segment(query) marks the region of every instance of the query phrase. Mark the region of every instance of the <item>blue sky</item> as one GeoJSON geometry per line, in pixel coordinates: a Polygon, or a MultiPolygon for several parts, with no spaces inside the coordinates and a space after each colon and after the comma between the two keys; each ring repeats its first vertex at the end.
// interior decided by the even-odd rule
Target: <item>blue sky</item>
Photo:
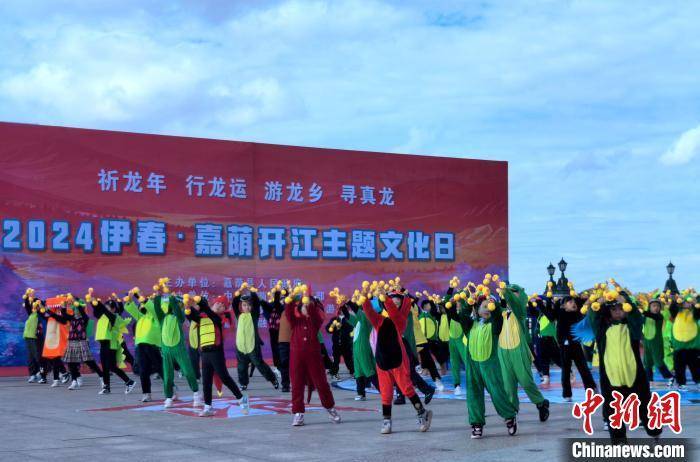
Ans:
{"type": "Polygon", "coordinates": [[[669,257],[677,265],[676,278],[683,287],[700,281],[700,42],[698,2],[622,2],[534,1],[510,2],[406,1],[160,2],[138,1],[71,2],[3,1],[0,10],[0,120],[340,148],[507,160],[510,164],[510,278],[531,290],[543,286],[546,265],[564,256],[569,263],[569,275],[579,288],[613,275],[634,289],[651,289],[664,283],[669,257]]]}

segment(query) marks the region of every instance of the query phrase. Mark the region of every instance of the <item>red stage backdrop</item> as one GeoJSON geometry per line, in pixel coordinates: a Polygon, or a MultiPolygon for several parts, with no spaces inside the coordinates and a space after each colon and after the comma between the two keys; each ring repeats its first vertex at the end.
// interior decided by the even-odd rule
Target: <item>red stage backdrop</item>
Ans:
{"type": "Polygon", "coordinates": [[[312,148],[4,123],[0,123],[0,207],[2,223],[2,262],[0,266],[0,366],[24,365],[21,297],[26,287],[34,287],[41,298],[68,292],[83,296],[91,286],[103,297],[114,291],[122,294],[134,285],[149,289],[159,277],[168,276],[174,292],[230,295],[245,280],[264,292],[279,279],[302,280],[331,308],[330,290],[337,285],[347,295],[366,279],[387,279],[399,274],[409,290],[426,289],[443,292],[452,276],[479,281],[486,271],[507,276],[508,241],[507,224],[507,163],[501,162],[312,148]]]}

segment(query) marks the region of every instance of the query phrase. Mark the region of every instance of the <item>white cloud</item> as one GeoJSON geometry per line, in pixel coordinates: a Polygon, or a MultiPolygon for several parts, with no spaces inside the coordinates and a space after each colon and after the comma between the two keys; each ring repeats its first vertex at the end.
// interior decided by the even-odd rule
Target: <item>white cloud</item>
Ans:
{"type": "Polygon", "coordinates": [[[679,165],[686,164],[700,154],[700,124],[698,126],[684,132],[675,142],[671,148],[662,155],[660,159],[662,163],[669,165],[679,165]]]}
{"type": "MultiPolygon", "coordinates": [[[[639,252],[614,246],[612,241],[634,238],[636,249],[649,249],[661,262],[693,251],[700,224],[684,217],[700,203],[700,164],[689,161],[698,154],[698,127],[684,134],[663,158],[664,162],[686,162],[683,169],[653,169],[671,138],[698,123],[700,90],[694,77],[700,74],[700,35],[696,34],[700,3],[655,2],[640,6],[630,2],[494,2],[339,0],[227,2],[184,0],[166,3],[131,0],[88,2],[16,0],[0,2],[0,42],[12,45],[0,47],[0,120],[379,151],[396,151],[508,160],[510,164],[510,242],[512,279],[528,287],[541,286],[541,273],[548,260],[567,255],[588,255],[571,267],[572,271],[600,272],[598,261],[612,261],[607,252],[626,260],[636,284],[654,283],[639,252]],[[645,217],[658,209],[674,219],[659,220],[653,226],[607,216],[591,225],[579,219],[585,212],[615,209],[623,218],[645,217]]],[[[686,273],[700,280],[699,267],[686,273]]],[[[615,268],[623,280],[625,268],[615,268]]]]}

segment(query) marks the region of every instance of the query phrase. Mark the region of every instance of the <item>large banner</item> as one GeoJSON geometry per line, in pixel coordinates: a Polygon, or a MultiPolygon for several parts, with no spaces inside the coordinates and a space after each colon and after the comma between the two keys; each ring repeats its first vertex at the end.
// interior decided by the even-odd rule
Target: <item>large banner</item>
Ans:
{"type": "Polygon", "coordinates": [[[174,292],[230,296],[244,280],[264,293],[280,279],[306,281],[332,312],[329,291],[336,286],[348,295],[365,280],[400,277],[410,290],[426,289],[443,293],[452,275],[478,280],[486,271],[507,276],[508,241],[507,222],[507,163],[500,162],[311,148],[4,123],[0,123],[0,208],[2,223],[0,278],[0,366],[25,364],[22,328],[25,317],[20,301],[26,287],[33,287],[41,298],[69,292],[82,297],[90,286],[102,297],[115,292],[122,294],[134,286],[150,288],[159,277],[169,276],[174,292]]]}

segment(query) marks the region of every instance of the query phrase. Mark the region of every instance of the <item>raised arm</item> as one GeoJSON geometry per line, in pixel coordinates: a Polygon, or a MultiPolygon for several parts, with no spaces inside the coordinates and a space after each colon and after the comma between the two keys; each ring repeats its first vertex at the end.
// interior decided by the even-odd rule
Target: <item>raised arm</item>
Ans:
{"type": "Polygon", "coordinates": [[[502,311],[507,308],[507,303],[505,299],[501,297],[501,300],[497,302],[494,302],[496,307],[491,313],[491,317],[493,325],[493,335],[496,336],[500,335],[503,325],[503,320],[502,311]]]}
{"type": "Polygon", "coordinates": [[[363,310],[368,319],[376,330],[382,322],[382,315],[376,312],[372,304],[370,299],[367,299],[363,305],[363,310]]]}

